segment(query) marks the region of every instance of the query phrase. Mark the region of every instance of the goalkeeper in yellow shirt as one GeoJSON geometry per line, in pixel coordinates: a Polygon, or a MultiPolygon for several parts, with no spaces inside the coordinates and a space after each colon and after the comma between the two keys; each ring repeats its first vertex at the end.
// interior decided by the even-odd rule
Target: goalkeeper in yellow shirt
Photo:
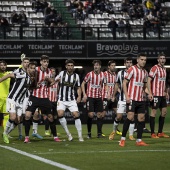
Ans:
{"type": "MultiPolygon", "coordinates": [[[[3,83],[0,83],[0,117],[1,121],[0,119],[1,123],[3,119],[3,129],[6,125],[7,120],[8,122],[9,116],[9,115],[6,110],[6,100],[9,93],[10,83],[10,78],[6,79],[3,83]]],[[[7,70],[6,72],[7,64],[4,60],[1,60],[0,63],[0,78],[1,78],[6,75],[10,73],[7,70]]]]}

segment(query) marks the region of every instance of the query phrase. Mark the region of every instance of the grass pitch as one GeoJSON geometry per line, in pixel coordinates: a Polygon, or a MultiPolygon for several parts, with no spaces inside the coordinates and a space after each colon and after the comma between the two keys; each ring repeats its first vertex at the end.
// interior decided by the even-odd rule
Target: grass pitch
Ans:
{"type": "MultiPolygon", "coordinates": [[[[170,138],[151,139],[150,134],[144,133],[143,136],[143,140],[150,145],[149,146],[143,147],[135,146],[135,141],[130,141],[127,134],[126,146],[123,148],[119,147],[118,142],[120,140],[120,136],[116,135],[114,141],[109,141],[108,137],[112,130],[113,126],[112,124],[103,124],[103,131],[106,136],[104,139],[98,139],[96,134],[97,128],[95,124],[93,124],[92,131],[92,139],[87,139],[86,136],[87,132],[86,125],[83,125],[83,136],[85,140],[84,142],[79,142],[76,129],[74,125],[68,125],[70,131],[75,139],[71,142],[68,141],[64,131],[58,123],[57,129],[60,134],[59,138],[64,141],[59,143],[54,142],[52,137],[46,137],[42,140],[31,138],[31,143],[26,144],[18,140],[18,133],[17,128],[11,133],[12,139],[10,139],[10,144],[4,144],[1,137],[0,142],[0,146],[9,146],[16,149],[59,163],[76,169],[87,170],[110,170],[114,169],[123,170],[162,170],[169,170],[170,166],[169,160],[170,154],[170,138]]],[[[6,149],[0,147],[0,152],[1,156],[0,161],[0,169],[7,170],[17,169],[28,170],[38,170],[36,169],[45,170],[62,169],[34,159],[6,149]]],[[[170,113],[168,113],[165,123],[164,130],[170,136],[170,113]]],[[[38,130],[40,135],[44,136],[44,125],[40,125],[38,130]]],[[[119,127],[120,130],[122,130],[122,123],[119,127]]],[[[0,127],[0,133],[2,133],[2,127],[0,127]]],[[[145,127],[149,128],[148,123],[145,127]]],[[[156,123],[155,132],[157,129],[157,125],[156,123]]],[[[133,135],[136,137],[136,134],[133,135]]],[[[158,114],[157,117],[158,120],[158,114]]],[[[23,130],[24,133],[24,127],[23,130]]]]}

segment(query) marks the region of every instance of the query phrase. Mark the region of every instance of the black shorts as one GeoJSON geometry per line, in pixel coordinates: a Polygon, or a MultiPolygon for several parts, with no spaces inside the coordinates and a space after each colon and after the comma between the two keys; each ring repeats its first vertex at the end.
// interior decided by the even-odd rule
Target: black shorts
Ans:
{"type": "Polygon", "coordinates": [[[145,108],[146,104],[145,101],[137,101],[131,100],[131,102],[127,104],[126,105],[127,114],[129,112],[134,112],[136,114],[142,113],[145,114],[145,108]]]}
{"type": "Polygon", "coordinates": [[[51,104],[52,110],[52,114],[55,116],[57,116],[57,102],[50,102],[51,104]]]}
{"type": "Polygon", "coordinates": [[[164,96],[153,96],[153,99],[150,103],[151,108],[154,109],[163,108],[167,107],[166,97],[164,96]]]}
{"type": "Polygon", "coordinates": [[[112,100],[107,100],[105,97],[103,100],[103,109],[104,111],[113,110],[113,108],[117,108],[117,101],[116,98],[114,102],[110,101],[112,100]]]}
{"type": "Polygon", "coordinates": [[[90,98],[89,96],[87,103],[87,108],[88,112],[103,112],[103,103],[102,98],[90,98]]]}
{"type": "Polygon", "coordinates": [[[34,96],[30,96],[28,103],[28,107],[27,107],[26,111],[30,111],[30,112],[34,113],[37,108],[39,108],[41,110],[41,114],[46,114],[44,115],[52,114],[52,108],[50,100],[47,98],[38,98],[34,96]]]}

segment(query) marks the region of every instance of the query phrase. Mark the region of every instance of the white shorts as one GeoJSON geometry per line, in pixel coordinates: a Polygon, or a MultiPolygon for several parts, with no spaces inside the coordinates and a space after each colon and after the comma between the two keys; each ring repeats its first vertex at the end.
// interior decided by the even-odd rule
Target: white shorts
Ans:
{"type": "Polygon", "coordinates": [[[78,112],[78,107],[76,101],[59,101],[58,99],[57,106],[57,110],[64,110],[65,112],[66,108],[68,108],[70,112],[78,112]]]}
{"type": "Polygon", "coordinates": [[[122,114],[126,113],[126,101],[118,101],[117,108],[117,113],[122,113],[122,114]]]}
{"type": "Polygon", "coordinates": [[[8,99],[7,97],[7,102],[6,106],[7,104],[6,110],[7,108],[7,112],[11,113],[15,113],[19,116],[21,116],[23,112],[23,105],[22,107],[23,104],[22,103],[18,103],[13,100],[14,99],[8,99]]]}

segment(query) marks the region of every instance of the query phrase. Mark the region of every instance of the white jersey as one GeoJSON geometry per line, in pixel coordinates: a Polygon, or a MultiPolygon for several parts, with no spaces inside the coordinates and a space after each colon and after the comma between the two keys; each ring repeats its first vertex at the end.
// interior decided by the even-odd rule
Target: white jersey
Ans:
{"type": "Polygon", "coordinates": [[[126,101],[125,95],[123,91],[123,81],[126,74],[126,71],[124,70],[122,70],[118,72],[117,76],[117,80],[116,81],[119,85],[120,90],[119,101],[126,101]]]}
{"type": "Polygon", "coordinates": [[[75,94],[74,92],[77,87],[80,87],[80,80],[79,75],[75,73],[71,74],[68,74],[67,71],[61,71],[57,77],[56,78],[56,79],[60,78],[59,87],[60,87],[59,90],[58,100],[63,101],[71,101],[75,100],[75,94]]]}

